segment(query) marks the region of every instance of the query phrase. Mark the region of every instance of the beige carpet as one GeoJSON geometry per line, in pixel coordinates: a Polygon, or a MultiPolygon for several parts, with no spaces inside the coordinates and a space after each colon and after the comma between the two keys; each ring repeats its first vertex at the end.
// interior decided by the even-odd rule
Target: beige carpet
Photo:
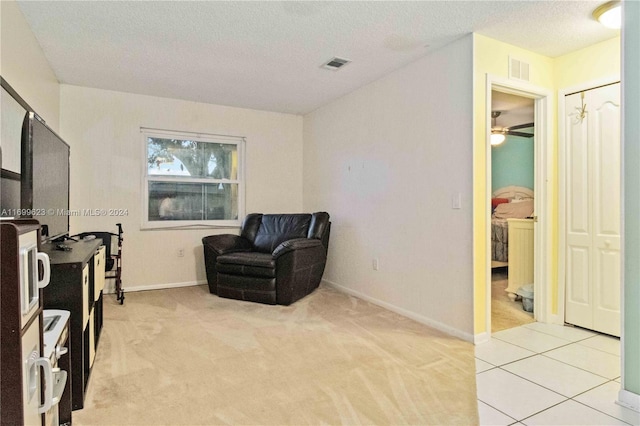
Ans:
{"type": "Polygon", "coordinates": [[[493,269],[492,274],[491,327],[493,332],[499,331],[512,328],[529,323],[535,322],[533,314],[525,311],[523,309],[521,300],[511,301],[505,291],[508,286],[508,276],[504,268],[499,269],[493,269]]]}
{"type": "Polygon", "coordinates": [[[335,424],[356,425],[361,424],[470,425],[478,423],[473,346],[384,309],[323,286],[311,295],[288,307],[264,305],[219,298],[210,294],[205,286],[166,290],[128,293],[124,306],[116,305],[112,294],[105,296],[104,326],[83,410],[72,412],[75,425],[145,424],[150,425],[270,424],[274,425],[335,424]]]}

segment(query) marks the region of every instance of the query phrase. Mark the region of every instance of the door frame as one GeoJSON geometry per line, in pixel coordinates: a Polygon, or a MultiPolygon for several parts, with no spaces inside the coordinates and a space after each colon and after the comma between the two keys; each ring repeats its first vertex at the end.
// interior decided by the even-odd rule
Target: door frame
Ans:
{"type": "MultiPolygon", "coordinates": [[[[558,90],[558,167],[558,274],[557,278],[558,286],[558,301],[557,312],[551,322],[563,325],[565,321],[566,279],[566,197],[567,192],[566,179],[567,144],[565,131],[566,131],[564,118],[565,112],[565,98],[567,95],[621,82],[620,75],[612,75],[558,90]]],[[[621,298],[623,294],[621,290],[621,298]]]]}
{"type": "MultiPolygon", "coordinates": [[[[552,244],[552,205],[551,173],[553,169],[553,98],[551,90],[535,86],[527,82],[512,80],[487,73],[486,82],[485,134],[486,160],[486,206],[491,206],[491,184],[492,180],[490,135],[491,129],[491,112],[492,90],[529,98],[534,100],[534,184],[535,188],[534,207],[537,217],[537,222],[534,227],[534,318],[540,322],[548,322],[552,313],[551,275],[552,244]]],[[[485,315],[486,321],[485,328],[488,336],[491,336],[491,217],[487,213],[485,224],[485,235],[487,247],[485,259],[485,290],[486,298],[485,315]]]]}

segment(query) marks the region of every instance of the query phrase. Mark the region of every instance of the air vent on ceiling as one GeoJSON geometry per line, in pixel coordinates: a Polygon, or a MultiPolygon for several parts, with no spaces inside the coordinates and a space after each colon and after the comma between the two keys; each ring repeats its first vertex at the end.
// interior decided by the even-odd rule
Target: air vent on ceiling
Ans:
{"type": "Polygon", "coordinates": [[[335,71],[346,65],[351,62],[350,60],[342,58],[335,57],[330,60],[321,66],[323,68],[335,71]]]}
{"type": "Polygon", "coordinates": [[[530,64],[514,58],[509,55],[509,78],[522,80],[526,81],[530,81],[530,64]]]}

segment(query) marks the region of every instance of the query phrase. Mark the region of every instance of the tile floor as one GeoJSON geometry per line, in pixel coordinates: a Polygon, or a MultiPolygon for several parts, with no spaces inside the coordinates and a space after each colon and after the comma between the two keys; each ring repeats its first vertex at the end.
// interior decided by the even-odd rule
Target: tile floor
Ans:
{"type": "Polygon", "coordinates": [[[476,369],[478,404],[481,425],[640,425],[640,414],[615,404],[620,385],[620,344],[619,339],[577,328],[550,324],[532,323],[515,328],[494,333],[490,342],[476,346],[476,369]]]}

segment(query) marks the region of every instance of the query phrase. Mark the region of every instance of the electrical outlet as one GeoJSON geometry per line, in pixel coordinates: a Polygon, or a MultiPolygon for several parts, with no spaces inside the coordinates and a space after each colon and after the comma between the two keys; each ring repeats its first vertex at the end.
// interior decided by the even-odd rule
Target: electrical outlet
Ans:
{"type": "Polygon", "coordinates": [[[374,271],[378,271],[379,267],[379,262],[378,258],[374,258],[372,261],[372,267],[374,271]]]}
{"type": "Polygon", "coordinates": [[[183,248],[179,248],[177,251],[177,256],[180,257],[184,257],[184,250],[183,248]]]}

